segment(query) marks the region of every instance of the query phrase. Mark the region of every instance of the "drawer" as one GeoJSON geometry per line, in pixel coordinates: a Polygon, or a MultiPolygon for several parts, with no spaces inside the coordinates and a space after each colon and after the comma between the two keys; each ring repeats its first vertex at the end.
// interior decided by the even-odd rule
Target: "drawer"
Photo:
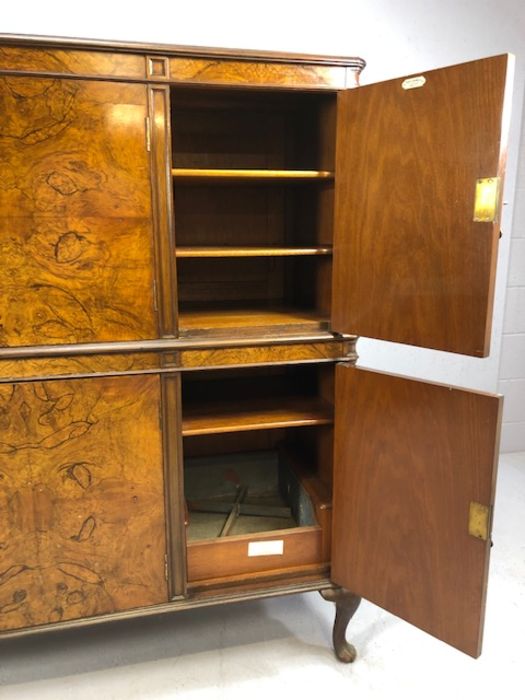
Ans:
{"type": "Polygon", "coordinates": [[[232,577],[243,577],[250,574],[277,572],[281,570],[318,565],[323,563],[322,530],[320,526],[309,526],[278,531],[278,532],[233,536],[226,538],[188,543],[187,551],[188,567],[188,579],[190,583],[213,579],[232,577]]]}

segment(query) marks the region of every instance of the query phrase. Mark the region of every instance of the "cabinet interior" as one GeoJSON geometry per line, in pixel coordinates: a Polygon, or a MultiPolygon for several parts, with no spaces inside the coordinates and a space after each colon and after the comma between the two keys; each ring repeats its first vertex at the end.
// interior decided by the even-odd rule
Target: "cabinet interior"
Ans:
{"type": "MultiPolygon", "coordinates": [[[[331,498],[333,409],[333,367],[325,364],[226,370],[207,370],[184,374],[182,381],[182,410],[187,549],[213,539],[219,546],[232,538],[272,535],[283,531],[285,538],[294,530],[316,540],[324,539],[317,554],[319,562],[328,560],[331,498]]],[[[229,566],[224,562],[224,573],[230,573],[229,566]]]]}
{"type": "Polygon", "coordinates": [[[242,90],[173,88],[171,94],[172,157],[178,289],[179,329],[181,336],[250,332],[255,327],[275,328],[276,332],[309,332],[328,328],[330,309],[336,99],[335,94],[242,90]]]}

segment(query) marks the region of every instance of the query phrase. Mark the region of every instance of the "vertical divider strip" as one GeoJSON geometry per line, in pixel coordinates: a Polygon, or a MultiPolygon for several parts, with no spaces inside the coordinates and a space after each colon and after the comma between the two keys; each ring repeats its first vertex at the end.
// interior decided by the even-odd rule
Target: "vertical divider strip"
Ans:
{"type": "MultiPolygon", "coordinates": [[[[176,270],[174,216],[173,206],[170,101],[169,86],[149,85],[148,93],[151,163],[151,180],[153,201],[159,330],[161,337],[178,337],[177,275],[176,270]]],[[[162,425],[168,549],[167,556],[167,573],[169,593],[171,598],[185,595],[187,581],[184,490],[183,477],[181,388],[180,373],[162,375],[161,381],[162,412],[161,419],[162,425]]],[[[163,353],[161,367],[177,366],[178,358],[163,353]]]]}
{"type": "Polygon", "coordinates": [[[171,159],[170,95],[168,86],[157,86],[149,85],[148,90],[148,99],[151,135],[151,177],[154,219],[156,268],[158,277],[157,283],[160,337],[177,337],[178,332],[177,296],[174,218],[172,188],[171,159]]]}
{"type": "Polygon", "coordinates": [[[162,424],[164,459],[165,489],[167,521],[168,547],[168,579],[170,598],[184,596],[186,592],[187,577],[184,488],[183,468],[182,433],[182,419],[181,376],[179,372],[172,374],[164,374],[161,379],[162,411],[162,424]]]}

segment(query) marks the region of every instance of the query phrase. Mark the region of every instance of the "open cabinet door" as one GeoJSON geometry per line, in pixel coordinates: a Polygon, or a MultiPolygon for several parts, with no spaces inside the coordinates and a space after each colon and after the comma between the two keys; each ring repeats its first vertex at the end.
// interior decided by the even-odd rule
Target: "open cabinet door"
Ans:
{"type": "Polygon", "coordinates": [[[482,357],[489,353],[492,308],[499,230],[500,204],[510,106],[512,56],[503,55],[341,92],[338,98],[333,298],[332,328],[336,331],[482,357]]]}
{"type": "Polygon", "coordinates": [[[442,640],[473,656],[480,655],[490,543],[490,532],[499,437],[501,397],[434,384],[340,364],[336,371],[335,447],[332,578],[334,582],[369,600],[442,640]]]}

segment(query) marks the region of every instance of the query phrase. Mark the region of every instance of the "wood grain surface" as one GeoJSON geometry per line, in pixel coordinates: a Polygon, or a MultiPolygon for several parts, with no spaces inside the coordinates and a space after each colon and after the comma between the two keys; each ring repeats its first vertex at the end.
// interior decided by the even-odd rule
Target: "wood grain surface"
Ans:
{"type": "Polygon", "coordinates": [[[191,368],[251,364],[311,362],[346,358],[355,359],[355,343],[346,341],[334,341],[333,342],[319,343],[309,343],[305,342],[300,344],[259,346],[238,348],[219,348],[199,350],[185,350],[180,353],[180,367],[185,368],[191,368]]]}
{"type": "Polygon", "coordinates": [[[342,66],[331,66],[310,64],[274,63],[250,61],[220,60],[203,58],[174,57],[170,59],[170,73],[172,81],[218,85],[270,86],[294,88],[318,88],[341,89],[345,87],[346,81],[346,68],[342,66]]]}
{"type": "Polygon", "coordinates": [[[146,88],[142,85],[13,77],[0,79],[0,276],[0,346],[12,346],[151,338],[157,335],[152,295],[153,271],[149,167],[145,141],[146,88]]]}
{"type": "Polygon", "coordinates": [[[145,57],[138,54],[81,50],[46,49],[34,47],[10,46],[0,46],[0,70],[63,74],[76,74],[108,77],[113,76],[124,78],[146,78],[146,62],[145,57]]]}
{"type": "Polygon", "coordinates": [[[317,526],[281,530],[277,533],[273,532],[231,536],[224,538],[188,543],[188,581],[192,583],[199,582],[209,579],[219,579],[223,577],[236,577],[239,581],[255,572],[259,573],[318,564],[323,563],[322,536],[321,528],[317,526]],[[284,540],[283,555],[255,556],[248,556],[248,546],[250,542],[284,540]]]}
{"type": "Polygon", "coordinates": [[[158,377],[152,376],[24,383],[0,386],[0,629],[7,630],[103,614],[167,601],[167,592],[164,571],[165,539],[162,451],[159,423],[160,386],[158,377]]]}
{"type": "Polygon", "coordinates": [[[500,224],[473,222],[476,179],[503,175],[510,95],[509,56],[496,57],[424,73],[425,84],[415,89],[403,89],[403,78],[375,84],[339,94],[338,119],[332,328],[337,331],[482,357],[488,355],[499,228],[500,224]]]}
{"type": "Polygon", "coordinates": [[[257,430],[272,428],[295,427],[330,424],[333,420],[331,406],[315,398],[287,398],[280,396],[275,398],[227,401],[208,401],[202,405],[190,404],[183,407],[182,434],[188,436],[257,430]]]}
{"type": "Polygon", "coordinates": [[[160,356],[155,353],[136,353],[134,354],[109,354],[105,355],[89,354],[70,357],[37,358],[21,359],[0,359],[0,382],[16,381],[20,379],[45,378],[59,376],[95,374],[116,374],[124,372],[139,372],[143,370],[151,370],[160,368],[161,364],[160,356]]]}
{"type": "Polygon", "coordinates": [[[468,534],[469,504],[474,501],[490,506],[494,503],[494,485],[497,460],[501,398],[340,365],[336,370],[336,386],[332,580],[454,646],[473,656],[480,655],[490,543],[468,534]]]}

